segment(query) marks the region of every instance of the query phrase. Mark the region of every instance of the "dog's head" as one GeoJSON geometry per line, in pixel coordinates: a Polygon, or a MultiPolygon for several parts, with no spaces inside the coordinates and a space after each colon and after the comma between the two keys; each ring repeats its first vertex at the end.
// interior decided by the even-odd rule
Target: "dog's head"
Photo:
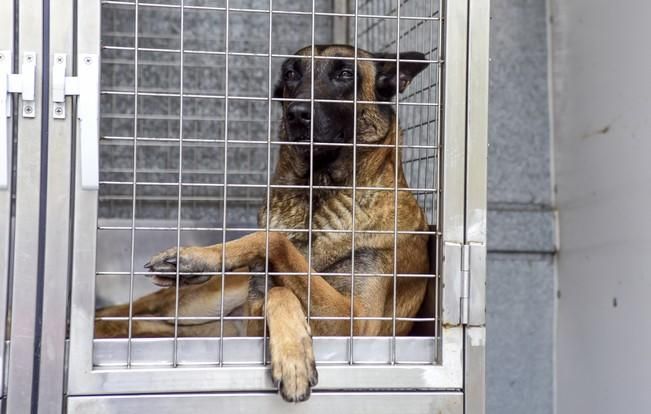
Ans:
{"type": "MultiPolygon", "coordinates": [[[[417,52],[404,52],[399,55],[400,62],[397,66],[395,54],[372,53],[358,48],[356,71],[354,62],[355,50],[352,46],[332,45],[314,45],[315,60],[311,59],[312,47],[308,46],[296,52],[297,57],[288,58],[282,65],[281,77],[275,88],[274,97],[283,99],[283,118],[280,139],[290,142],[308,142],[313,129],[314,157],[331,156],[339,147],[318,144],[337,144],[353,142],[353,133],[355,114],[357,119],[357,142],[370,143],[381,141],[388,132],[394,117],[393,105],[370,103],[392,101],[397,91],[402,93],[416,75],[428,66],[424,54],[417,52]],[[357,109],[353,103],[356,82],[357,88],[357,109]],[[309,99],[313,96],[317,101],[312,104],[309,99]]],[[[298,152],[309,154],[309,146],[296,146],[298,152]]]]}

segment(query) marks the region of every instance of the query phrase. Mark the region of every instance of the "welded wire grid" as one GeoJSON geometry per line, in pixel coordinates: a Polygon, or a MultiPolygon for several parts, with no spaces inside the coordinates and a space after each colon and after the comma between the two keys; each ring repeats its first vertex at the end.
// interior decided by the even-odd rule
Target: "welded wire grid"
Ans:
{"type": "MultiPolygon", "coordinates": [[[[131,303],[141,295],[155,290],[142,266],[149,256],[171,245],[206,245],[228,241],[254,231],[282,231],[291,229],[270,228],[268,219],[260,229],[256,221],[258,207],[269,204],[268,191],[280,141],[276,140],[281,106],[271,95],[282,61],[304,45],[332,43],[341,33],[333,33],[334,19],[345,20],[347,43],[373,52],[422,51],[431,63],[393,105],[405,136],[400,149],[405,175],[430,224],[437,224],[439,193],[440,46],[442,29],[439,0],[347,0],[347,12],[335,12],[331,0],[297,2],[290,0],[168,0],[130,1],[102,0],[102,103],[98,240],[96,294],[98,306],[119,303],[131,303]]],[[[113,353],[107,362],[96,358],[96,365],[138,366],[143,365],[183,366],[190,359],[179,356],[190,344],[179,338],[179,320],[221,321],[211,351],[218,353],[203,361],[195,355],[192,365],[242,364],[242,359],[228,357],[223,322],[248,319],[236,316],[179,316],[178,283],[174,316],[134,316],[130,305],[129,317],[104,318],[128,322],[128,335],[117,357],[113,353]],[[161,360],[142,359],[141,343],[131,332],[135,320],[165,320],[174,326],[173,338],[161,338],[157,343],[172,344],[170,356],[161,360]]],[[[415,332],[430,339],[437,350],[439,335],[438,232],[431,231],[432,261],[427,304],[415,320],[415,332]]],[[[395,331],[386,354],[373,360],[404,364],[397,354],[395,332],[396,318],[394,297],[393,316],[373,318],[391,320],[395,331]]],[[[267,326],[264,322],[264,337],[255,339],[263,348],[258,357],[246,359],[247,364],[267,364],[267,326]]],[[[360,363],[357,347],[365,344],[353,339],[352,322],[346,357],[347,363],[360,363]]],[[[396,221],[393,231],[358,230],[353,219],[352,243],[361,232],[393,234],[395,250],[398,234],[396,221]]],[[[251,276],[264,278],[265,297],[273,274],[266,262],[264,271],[251,276]]],[[[353,183],[352,192],[360,190],[394,191],[394,196],[407,188],[362,188],[353,183]]],[[[311,219],[308,228],[296,231],[308,232],[309,241],[314,233],[334,231],[313,229],[311,219]]],[[[353,256],[351,279],[374,275],[356,272],[353,256]]],[[[312,314],[309,302],[306,316],[311,319],[337,319],[312,314]]],[[[310,194],[326,187],[302,186],[310,194]]],[[[398,279],[395,271],[381,276],[398,279]]],[[[361,146],[355,137],[351,146],[361,146]]],[[[308,243],[308,261],[313,257],[308,243]]]]}

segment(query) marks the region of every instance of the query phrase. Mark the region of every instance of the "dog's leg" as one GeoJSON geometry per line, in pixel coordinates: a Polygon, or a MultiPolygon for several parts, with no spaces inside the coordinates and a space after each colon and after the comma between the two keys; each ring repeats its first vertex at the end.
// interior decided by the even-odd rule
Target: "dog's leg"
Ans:
{"type": "Polygon", "coordinates": [[[316,385],[318,380],[309,326],[308,326],[300,303],[292,291],[284,287],[274,287],[268,291],[267,308],[267,317],[270,337],[271,369],[271,375],[283,399],[289,402],[300,402],[309,398],[312,386],[316,385]]]}
{"type": "MultiPolygon", "coordinates": [[[[206,283],[199,285],[190,285],[182,286],[178,289],[179,299],[179,310],[178,315],[183,317],[202,316],[219,316],[222,282],[221,277],[213,277],[206,283]]],[[[133,302],[131,314],[135,316],[153,316],[174,317],[176,310],[176,287],[167,287],[139,298],[133,302]]],[[[224,311],[226,315],[244,304],[248,296],[248,286],[249,276],[228,276],[224,282],[224,311]]],[[[133,337],[157,337],[174,335],[174,321],[154,320],[136,320],[132,322],[131,333],[133,337]]],[[[219,321],[208,322],[199,319],[195,320],[184,319],[179,321],[177,331],[178,336],[214,336],[220,333],[219,321]]],[[[128,337],[128,320],[106,320],[98,319],[95,323],[95,338],[128,337]]],[[[108,317],[129,317],[129,304],[122,304],[97,310],[96,314],[97,318],[108,317]]],[[[237,322],[229,321],[224,324],[224,336],[239,336],[237,322]]]]}
{"type": "MultiPolygon", "coordinates": [[[[225,252],[225,269],[227,270],[244,266],[254,267],[264,265],[266,249],[266,233],[256,232],[226,243],[203,247],[181,247],[178,255],[180,271],[189,273],[201,271],[217,272],[222,268],[222,252],[225,252]]],[[[269,263],[274,272],[289,274],[274,276],[274,280],[277,284],[285,286],[293,292],[306,310],[308,302],[307,295],[308,280],[307,276],[297,276],[290,273],[307,273],[309,268],[307,260],[299,250],[282,233],[269,233],[269,263]]],[[[322,316],[349,317],[351,298],[340,293],[321,276],[311,275],[311,306],[313,314],[322,316]]],[[[345,320],[312,320],[312,330],[317,335],[348,335],[350,328],[349,322],[345,320]]],[[[173,272],[176,268],[177,252],[175,247],[153,256],[148,265],[152,272],[173,272]]],[[[355,297],[354,311],[356,316],[376,316],[384,314],[384,299],[365,304],[355,297]]],[[[368,320],[354,320],[354,331],[356,335],[376,335],[380,332],[381,322],[368,320]]],[[[386,297],[386,285],[378,288],[377,297],[386,297]]]]}

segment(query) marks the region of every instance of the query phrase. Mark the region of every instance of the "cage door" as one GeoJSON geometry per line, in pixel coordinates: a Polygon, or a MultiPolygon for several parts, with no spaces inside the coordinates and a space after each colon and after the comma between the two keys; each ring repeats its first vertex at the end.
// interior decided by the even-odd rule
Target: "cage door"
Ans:
{"type": "MultiPolygon", "coordinates": [[[[76,135],[73,256],[68,386],[69,410],[87,412],[114,409],[123,413],[138,412],[147,401],[147,407],[195,407],[206,412],[215,405],[282,408],[270,396],[276,389],[269,375],[268,337],[228,336],[224,334],[180,337],[179,321],[193,319],[211,322],[211,316],[182,316],[177,305],[172,314],[135,317],[133,302],[153,289],[142,264],[155,252],[172,244],[203,244],[226,241],[258,229],[255,206],[265,203],[278,144],[273,135],[279,102],[273,95],[273,71],[296,50],[295,39],[317,44],[323,35],[332,38],[332,17],[344,20],[358,47],[377,47],[379,52],[402,51],[405,43],[426,50],[433,70],[428,79],[415,81],[395,105],[406,140],[397,145],[411,190],[432,222],[432,267],[429,315],[412,318],[428,323],[433,333],[422,337],[389,335],[382,337],[347,336],[314,338],[320,381],[308,406],[322,413],[338,398],[360,407],[371,399],[381,413],[383,397],[376,399],[371,391],[381,390],[393,396],[414,400],[414,407],[439,407],[443,413],[462,412],[463,364],[463,329],[459,318],[459,280],[453,279],[455,263],[442,259],[445,246],[463,242],[467,3],[442,1],[348,2],[348,12],[332,13],[330,1],[300,3],[276,0],[258,8],[235,7],[235,2],[167,1],[142,2],[107,1],[77,3],[77,62],[81,55],[102,56],[101,101],[98,180],[88,176],[87,157],[83,118],[76,135]],[[124,321],[126,336],[112,339],[95,338],[96,306],[127,303],[127,316],[114,317],[113,321],[124,321]],[[172,335],[137,338],[133,324],[163,321],[171,322],[172,335]],[[286,44],[276,45],[273,39],[285,39],[286,44]],[[140,400],[135,395],[152,394],[140,400]]],[[[273,271],[266,268],[251,277],[267,278],[273,271]]],[[[238,319],[237,315],[220,316],[219,322],[238,319]]],[[[396,185],[392,192],[409,191],[396,185]]],[[[395,412],[395,406],[386,406],[385,412],[395,412]]],[[[367,187],[357,191],[381,191],[367,187]]],[[[238,276],[235,270],[224,277],[238,276]]]]}

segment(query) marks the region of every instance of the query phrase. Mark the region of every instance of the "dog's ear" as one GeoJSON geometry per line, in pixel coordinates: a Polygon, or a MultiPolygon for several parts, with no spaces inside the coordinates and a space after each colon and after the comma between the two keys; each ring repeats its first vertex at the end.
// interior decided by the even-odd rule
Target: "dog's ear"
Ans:
{"type": "Polygon", "coordinates": [[[397,64],[396,59],[396,54],[390,53],[377,53],[373,54],[374,57],[384,59],[392,59],[392,61],[382,61],[376,62],[377,71],[376,72],[376,88],[379,98],[390,99],[396,94],[396,85],[401,94],[417,75],[429,65],[429,62],[403,62],[403,60],[409,60],[413,61],[420,60],[425,60],[425,54],[418,52],[404,52],[399,55],[399,74],[397,77],[396,68],[397,64]]]}
{"type": "Polygon", "coordinates": [[[278,82],[274,87],[273,96],[271,97],[276,98],[283,98],[283,86],[282,82],[278,82]]]}

